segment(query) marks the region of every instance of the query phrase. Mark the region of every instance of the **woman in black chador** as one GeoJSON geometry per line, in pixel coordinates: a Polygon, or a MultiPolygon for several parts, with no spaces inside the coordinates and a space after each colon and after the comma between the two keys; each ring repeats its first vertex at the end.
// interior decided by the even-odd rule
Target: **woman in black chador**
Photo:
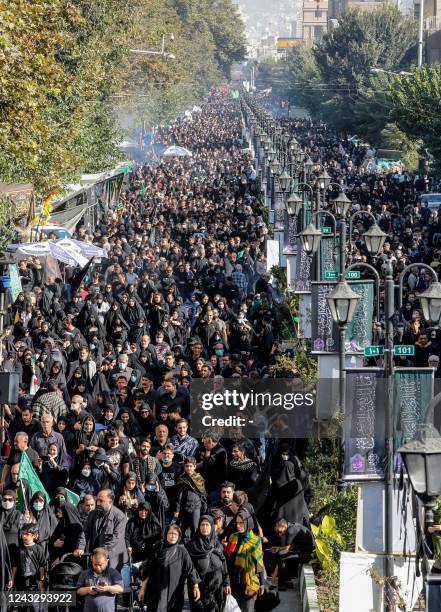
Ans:
{"type": "Polygon", "coordinates": [[[181,536],[181,531],[177,525],[171,525],[166,529],[165,539],[155,546],[151,556],[141,568],[142,584],[139,594],[139,599],[145,603],[149,612],[182,612],[184,604],[184,589],[186,582],[188,590],[196,603],[201,598],[198,584],[200,580],[189,554],[185,547],[179,543],[181,536]]]}
{"type": "Polygon", "coordinates": [[[201,595],[200,601],[194,602],[190,596],[190,610],[205,612],[222,612],[224,605],[224,594],[230,593],[229,578],[226,562],[222,546],[217,538],[212,517],[204,514],[200,519],[197,531],[187,548],[195,568],[201,579],[199,586],[201,595]]]}
{"type": "Polygon", "coordinates": [[[126,529],[126,541],[128,549],[131,554],[133,562],[143,561],[149,558],[151,554],[153,546],[161,540],[163,536],[163,530],[158,520],[152,511],[150,503],[143,501],[139,505],[134,516],[128,521],[126,529]]]}

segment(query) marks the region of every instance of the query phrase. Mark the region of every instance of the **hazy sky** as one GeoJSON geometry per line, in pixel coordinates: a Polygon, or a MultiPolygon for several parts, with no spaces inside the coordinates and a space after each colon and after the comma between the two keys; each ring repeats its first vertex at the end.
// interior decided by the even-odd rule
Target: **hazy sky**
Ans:
{"type": "Polygon", "coordinates": [[[248,37],[251,39],[258,39],[265,35],[278,36],[288,36],[292,33],[291,26],[292,22],[299,19],[302,0],[238,0],[239,5],[244,15],[248,37]]]}

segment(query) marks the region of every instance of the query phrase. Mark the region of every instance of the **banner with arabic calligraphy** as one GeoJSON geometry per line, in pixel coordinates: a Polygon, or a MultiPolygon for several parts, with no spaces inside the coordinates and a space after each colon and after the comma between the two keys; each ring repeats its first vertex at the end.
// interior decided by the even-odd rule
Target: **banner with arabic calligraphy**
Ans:
{"type": "Polygon", "coordinates": [[[394,427],[395,449],[414,438],[418,425],[424,422],[428,406],[433,396],[434,390],[434,369],[430,368],[396,368],[394,374],[394,427]]]}
{"type": "MultiPolygon", "coordinates": [[[[335,286],[335,281],[321,282],[311,282],[312,302],[311,310],[312,340],[312,353],[334,353],[339,351],[339,332],[337,324],[333,321],[331,313],[327,303],[326,297],[335,286]]],[[[363,348],[370,345],[372,341],[372,328],[374,288],[372,279],[364,281],[352,281],[348,283],[351,288],[361,296],[357,304],[352,322],[347,326],[345,348],[348,354],[358,354],[363,352],[363,348]]]]}
{"type": "Polygon", "coordinates": [[[311,279],[312,271],[313,257],[306,254],[302,247],[300,238],[298,239],[297,244],[296,268],[295,291],[311,291],[311,279]]]}
{"type": "Polygon", "coordinates": [[[320,241],[320,279],[325,281],[325,272],[335,272],[340,270],[340,260],[339,245],[340,243],[339,236],[327,235],[322,235],[320,241]]]}
{"type": "Polygon", "coordinates": [[[372,344],[372,327],[374,308],[374,280],[348,282],[350,288],[360,296],[352,321],[347,325],[346,338],[346,352],[352,354],[362,353],[364,348],[372,344]]]}
{"type": "Polygon", "coordinates": [[[326,297],[335,286],[335,282],[321,282],[313,281],[311,284],[311,329],[312,353],[335,353],[339,351],[339,332],[337,324],[333,321],[330,309],[329,309],[326,297]]]}
{"type": "Polygon", "coordinates": [[[344,475],[346,479],[359,480],[382,479],[384,475],[384,470],[386,454],[385,441],[385,419],[384,402],[385,398],[384,371],[379,368],[351,368],[346,371],[346,397],[344,435],[344,475]]]}

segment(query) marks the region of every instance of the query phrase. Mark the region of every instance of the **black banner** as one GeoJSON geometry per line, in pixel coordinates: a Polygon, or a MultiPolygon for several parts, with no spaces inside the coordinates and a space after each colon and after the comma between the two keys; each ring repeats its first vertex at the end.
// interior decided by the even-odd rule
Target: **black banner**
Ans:
{"type": "Polygon", "coordinates": [[[334,322],[327,302],[326,297],[335,286],[335,282],[314,282],[311,283],[311,319],[312,341],[312,353],[335,353],[339,351],[339,332],[338,325],[334,322]]]}
{"type": "Polygon", "coordinates": [[[352,480],[382,479],[384,475],[384,470],[386,454],[385,443],[385,387],[384,371],[379,368],[359,368],[346,370],[346,398],[344,432],[344,454],[345,458],[344,473],[345,478],[352,480]]]}

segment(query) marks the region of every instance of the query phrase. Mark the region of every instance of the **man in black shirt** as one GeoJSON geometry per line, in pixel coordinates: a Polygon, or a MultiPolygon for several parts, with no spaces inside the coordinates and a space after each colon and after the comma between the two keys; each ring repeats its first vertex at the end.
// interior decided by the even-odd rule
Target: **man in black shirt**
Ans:
{"type": "Polygon", "coordinates": [[[118,432],[112,429],[107,432],[106,439],[106,454],[109,460],[109,463],[118,471],[124,475],[128,473],[130,465],[130,459],[127,450],[120,443],[118,432]]]}
{"type": "Polygon", "coordinates": [[[269,559],[269,569],[272,573],[273,580],[278,575],[279,590],[285,590],[287,581],[297,577],[299,563],[303,564],[309,562],[314,549],[314,543],[311,531],[306,527],[299,523],[291,523],[282,518],[276,521],[273,534],[270,538],[270,546],[266,552],[269,559]]]}
{"type": "Polygon", "coordinates": [[[167,406],[169,414],[178,414],[180,418],[188,418],[190,414],[190,399],[188,395],[177,389],[177,380],[171,377],[165,380],[162,386],[163,392],[159,399],[161,406],[167,406]]]}
{"type": "Polygon", "coordinates": [[[30,438],[36,433],[40,432],[42,430],[40,421],[33,416],[33,412],[31,407],[23,407],[21,411],[21,415],[16,414],[9,427],[8,432],[11,442],[15,436],[16,432],[23,432],[27,434],[30,438]]]}
{"type": "Polygon", "coordinates": [[[175,503],[175,499],[177,490],[177,480],[182,471],[182,467],[178,463],[174,461],[174,450],[172,446],[166,445],[161,455],[162,455],[160,462],[162,470],[159,474],[159,479],[160,483],[167,495],[171,507],[175,503]]]}
{"type": "Polygon", "coordinates": [[[201,462],[198,465],[198,469],[204,478],[206,490],[208,494],[209,503],[214,505],[219,499],[219,492],[220,486],[226,478],[227,474],[227,454],[224,448],[220,445],[218,432],[210,431],[205,433],[202,440],[205,450],[200,453],[201,462]]]}
{"type": "Polygon", "coordinates": [[[38,540],[38,529],[36,524],[27,523],[22,526],[20,537],[21,541],[16,558],[12,560],[12,580],[9,581],[8,587],[18,591],[38,591],[39,583],[42,584],[44,580],[45,574],[46,558],[42,547],[35,542],[38,540]]]}

